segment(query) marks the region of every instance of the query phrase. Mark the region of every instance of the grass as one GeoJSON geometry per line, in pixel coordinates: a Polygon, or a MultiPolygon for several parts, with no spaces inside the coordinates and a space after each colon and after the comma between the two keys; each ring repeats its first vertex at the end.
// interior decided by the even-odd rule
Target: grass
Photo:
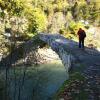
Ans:
{"type": "Polygon", "coordinates": [[[54,99],[52,100],[60,100],[62,97],[63,99],[61,100],[64,100],[64,98],[67,96],[68,96],[68,97],[66,97],[71,99],[65,99],[66,100],[87,100],[88,96],[88,93],[84,90],[84,86],[83,83],[84,83],[86,79],[85,78],[81,73],[81,69],[82,71],[84,67],[83,65],[78,65],[78,66],[75,70],[70,72],[69,76],[69,80],[66,80],[59,90],[57,92],[55,96],[54,94],[54,99]],[[68,95],[69,93],[70,95],[69,96],[68,95]]]}
{"type": "Polygon", "coordinates": [[[71,100],[88,100],[88,94],[83,90],[81,90],[79,94],[72,94],[72,98],[74,99],[71,100]]]}
{"type": "Polygon", "coordinates": [[[75,63],[74,68],[73,66],[72,70],[70,70],[69,74],[71,74],[77,72],[81,73],[86,67],[83,63],[75,63]]]}
{"type": "Polygon", "coordinates": [[[82,73],[76,72],[72,74],[70,74],[70,79],[65,81],[61,88],[59,89],[54,97],[54,100],[61,100],[59,99],[63,98],[70,93],[70,96],[68,97],[72,98],[68,100],[87,100],[88,94],[85,90],[84,92],[84,88],[82,86],[85,80],[85,77],[82,75],[80,74],[82,73]]]}

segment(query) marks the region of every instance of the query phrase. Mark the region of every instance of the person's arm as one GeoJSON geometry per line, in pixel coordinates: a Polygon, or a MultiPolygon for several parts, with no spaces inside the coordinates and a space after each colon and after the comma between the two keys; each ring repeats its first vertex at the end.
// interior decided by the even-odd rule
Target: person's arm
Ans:
{"type": "Polygon", "coordinates": [[[78,37],[80,34],[79,30],[77,33],[78,37]]]}

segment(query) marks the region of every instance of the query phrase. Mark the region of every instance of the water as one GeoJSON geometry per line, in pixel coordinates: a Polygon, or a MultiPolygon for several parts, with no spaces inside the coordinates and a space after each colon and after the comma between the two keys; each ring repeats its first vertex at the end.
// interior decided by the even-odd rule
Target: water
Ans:
{"type": "Polygon", "coordinates": [[[25,67],[17,67],[16,66],[15,71],[14,73],[14,68],[10,69],[8,75],[9,73],[9,89],[8,87],[9,93],[11,100],[52,100],[52,97],[60,87],[63,83],[68,77],[68,76],[64,67],[61,62],[52,62],[54,63],[46,64],[42,64],[38,66],[31,66],[26,68],[26,71],[25,69],[24,71],[25,67]],[[23,76],[23,75],[25,75],[24,79],[23,76]],[[19,89],[20,91],[20,96],[19,93],[19,89]],[[15,72],[16,77],[14,75],[15,72]],[[15,77],[16,78],[16,82],[15,79],[15,77]],[[25,70],[25,74],[24,72],[25,70]]]}

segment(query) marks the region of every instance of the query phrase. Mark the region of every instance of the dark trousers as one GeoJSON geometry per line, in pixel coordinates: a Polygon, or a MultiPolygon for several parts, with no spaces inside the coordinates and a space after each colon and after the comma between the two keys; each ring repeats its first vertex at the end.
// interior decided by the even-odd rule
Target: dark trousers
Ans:
{"type": "Polygon", "coordinates": [[[80,39],[79,37],[79,48],[84,48],[84,39],[80,39]]]}

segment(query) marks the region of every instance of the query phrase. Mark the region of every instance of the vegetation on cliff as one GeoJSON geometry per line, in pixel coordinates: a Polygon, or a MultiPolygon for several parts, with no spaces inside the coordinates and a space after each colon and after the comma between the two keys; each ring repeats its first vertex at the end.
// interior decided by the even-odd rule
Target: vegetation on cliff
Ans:
{"type": "Polygon", "coordinates": [[[14,44],[20,41],[26,40],[39,32],[43,32],[58,33],[58,32],[65,35],[70,35],[71,39],[74,33],[75,34],[78,28],[81,27],[89,28],[89,27],[91,24],[97,26],[99,26],[100,24],[100,5],[99,0],[92,1],[84,0],[9,0],[0,0],[0,24],[1,22],[0,29],[0,41],[1,41],[0,45],[2,49],[1,48],[0,52],[6,53],[9,51],[10,45],[16,46],[14,44]]]}

